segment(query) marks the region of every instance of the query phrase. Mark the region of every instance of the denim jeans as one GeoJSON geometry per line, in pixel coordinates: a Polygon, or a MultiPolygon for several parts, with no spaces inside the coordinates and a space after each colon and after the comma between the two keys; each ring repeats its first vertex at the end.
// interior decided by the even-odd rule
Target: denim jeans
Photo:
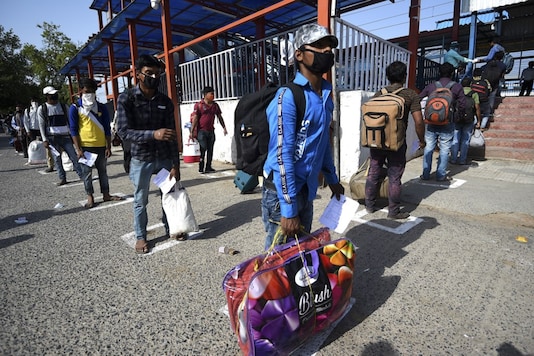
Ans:
{"type": "Polygon", "coordinates": [[[387,162],[387,174],[389,182],[388,191],[388,215],[395,215],[400,212],[401,198],[401,179],[405,169],[406,163],[406,155],[407,145],[403,144],[398,151],[391,151],[376,149],[370,149],[370,166],[365,187],[365,203],[367,208],[374,209],[379,188],[379,180],[383,165],[387,162]]]}
{"type": "MultiPolygon", "coordinates": [[[[151,176],[164,168],[170,171],[172,167],[172,160],[168,159],[162,160],[156,160],[152,162],[148,162],[142,161],[132,158],[130,164],[130,170],[129,175],[130,179],[134,185],[134,201],[133,205],[134,215],[134,228],[137,240],[145,240],[147,235],[147,227],[148,219],[146,207],[148,203],[148,198],[150,187],[151,176]]],[[[162,207],[162,221],[165,227],[166,234],[169,235],[169,229],[165,212],[162,207]]]]}
{"type": "Polygon", "coordinates": [[[484,101],[486,102],[480,102],[480,109],[482,118],[480,126],[482,128],[486,128],[489,118],[491,114],[491,109],[489,101],[484,101]]]}
{"type": "MultiPolygon", "coordinates": [[[[83,179],[82,171],[79,163],[78,162],[78,158],[70,135],[51,135],[49,138],[49,143],[60,152],[61,152],[60,148],[62,148],[67,154],[69,158],[72,162],[74,171],[76,172],[80,179],[83,179]]],[[[54,161],[58,174],[60,181],[66,180],[66,173],[63,167],[62,163],[62,159],[61,155],[57,156],[54,156],[54,161]]]]}
{"type": "Polygon", "coordinates": [[[454,132],[452,144],[451,148],[451,152],[450,163],[456,163],[458,159],[460,164],[467,164],[467,157],[469,146],[470,139],[473,132],[474,126],[474,122],[470,124],[454,124],[454,132]],[[460,151],[460,157],[457,156],[460,151]]]}
{"type": "MultiPolygon", "coordinates": [[[[101,193],[105,194],[109,192],[109,181],[107,173],[107,159],[105,155],[105,147],[82,147],[82,150],[93,153],[98,155],[96,160],[94,166],[97,170],[101,193]]],[[[87,195],[93,195],[94,191],[92,179],[92,168],[84,164],[80,164],[81,171],[85,189],[87,195]]]]}
{"type": "MultiPolygon", "coordinates": [[[[279,227],[280,227],[281,215],[279,199],[276,191],[269,189],[264,186],[262,193],[262,218],[267,235],[265,241],[265,250],[268,250],[272,244],[276,233],[279,227]]],[[[300,219],[300,223],[305,232],[310,232],[313,218],[313,201],[308,201],[308,191],[306,185],[297,195],[298,215],[300,219]]],[[[276,241],[275,244],[279,244],[283,241],[276,241]]]]}
{"type": "Polygon", "coordinates": [[[215,140],[215,132],[211,131],[199,130],[197,139],[200,145],[200,161],[199,166],[200,170],[212,168],[211,164],[212,164],[213,153],[215,140]]]}
{"type": "Polygon", "coordinates": [[[490,111],[492,115],[493,114],[495,110],[495,104],[497,93],[499,92],[498,88],[494,88],[490,93],[488,97],[490,107],[490,111]]]}
{"type": "Polygon", "coordinates": [[[430,174],[432,167],[433,152],[439,140],[439,148],[440,148],[436,173],[436,179],[440,180],[445,178],[448,164],[448,158],[453,138],[454,130],[453,123],[441,126],[435,125],[427,125],[425,135],[426,146],[425,147],[423,157],[423,179],[429,179],[430,174]]]}

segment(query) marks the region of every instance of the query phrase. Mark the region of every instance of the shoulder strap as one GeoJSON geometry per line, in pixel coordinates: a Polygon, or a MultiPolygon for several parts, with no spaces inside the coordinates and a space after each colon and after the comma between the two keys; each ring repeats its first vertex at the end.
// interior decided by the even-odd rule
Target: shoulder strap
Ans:
{"type": "Polygon", "coordinates": [[[401,92],[401,91],[405,89],[406,88],[402,87],[392,92],[392,94],[397,94],[401,92]]]}
{"type": "Polygon", "coordinates": [[[441,82],[440,81],[436,81],[435,84],[436,88],[443,88],[443,86],[441,82]]]}
{"type": "Polygon", "coordinates": [[[448,89],[451,89],[453,85],[454,86],[456,83],[456,82],[451,80],[445,87],[448,89]]]}
{"type": "Polygon", "coordinates": [[[41,105],[41,110],[46,121],[47,119],[48,121],[48,109],[46,103],[46,102],[41,105]]]}
{"type": "Polygon", "coordinates": [[[464,95],[471,97],[472,97],[473,93],[472,89],[471,91],[470,91],[466,94],[464,95]]]}
{"type": "Polygon", "coordinates": [[[285,85],[292,91],[297,111],[297,129],[302,125],[302,121],[304,117],[306,109],[306,100],[303,88],[299,85],[292,82],[290,82],[285,85]]]}

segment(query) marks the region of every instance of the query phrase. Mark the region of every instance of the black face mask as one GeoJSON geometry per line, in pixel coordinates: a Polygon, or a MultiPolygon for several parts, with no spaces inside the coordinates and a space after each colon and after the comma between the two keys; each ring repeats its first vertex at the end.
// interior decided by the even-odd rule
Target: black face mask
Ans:
{"type": "Polygon", "coordinates": [[[328,53],[323,53],[312,50],[306,48],[302,48],[301,51],[306,51],[314,53],[314,58],[313,62],[311,66],[305,65],[311,72],[319,74],[323,74],[329,71],[334,64],[335,60],[334,54],[330,52],[328,53]]]}
{"type": "Polygon", "coordinates": [[[160,81],[160,77],[159,76],[155,78],[151,77],[152,76],[145,75],[144,81],[144,85],[149,89],[157,89],[159,85],[160,81]]]}
{"type": "Polygon", "coordinates": [[[59,95],[56,93],[57,94],[52,94],[49,96],[51,100],[52,100],[54,101],[59,99],[59,95]]]}

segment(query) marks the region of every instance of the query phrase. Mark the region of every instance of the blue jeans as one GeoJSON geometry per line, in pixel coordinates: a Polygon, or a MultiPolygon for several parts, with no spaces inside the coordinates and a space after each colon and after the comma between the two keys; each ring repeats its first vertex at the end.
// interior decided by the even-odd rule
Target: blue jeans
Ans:
{"type": "Polygon", "coordinates": [[[432,167],[432,162],[433,152],[439,140],[439,148],[440,148],[437,168],[436,173],[436,179],[441,180],[445,178],[448,164],[448,158],[453,138],[454,130],[453,124],[439,126],[437,125],[426,125],[425,139],[426,143],[423,156],[423,173],[422,175],[423,179],[429,179],[430,174],[432,167]]]}
{"type": "MultiPolygon", "coordinates": [[[[163,167],[170,171],[172,168],[172,160],[168,159],[162,160],[156,160],[152,162],[148,162],[142,161],[132,158],[130,164],[130,170],[129,175],[130,179],[134,185],[134,201],[133,205],[134,215],[134,228],[137,240],[146,240],[148,219],[146,207],[148,203],[148,196],[150,188],[150,183],[152,175],[158,173],[163,167]]],[[[162,219],[167,236],[169,233],[169,229],[165,212],[162,207],[163,218],[162,219]]]]}
{"type": "MultiPolygon", "coordinates": [[[[276,232],[280,226],[281,215],[279,199],[276,191],[269,189],[264,186],[262,193],[262,200],[261,204],[262,208],[262,218],[267,235],[265,241],[265,250],[269,249],[273,242],[276,232]]],[[[313,201],[308,201],[308,191],[306,185],[297,195],[298,215],[300,219],[300,222],[305,232],[310,232],[313,219],[313,201]]],[[[275,244],[279,244],[283,241],[276,241],[275,244]]]]}
{"type": "MultiPolygon", "coordinates": [[[[85,151],[97,154],[98,156],[95,162],[94,166],[97,170],[101,193],[105,194],[109,193],[109,181],[107,173],[107,159],[105,155],[105,147],[82,147],[82,150],[85,151]]],[[[93,195],[94,191],[92,179],[92,168],[84,164],[80,164],[85,190],[87,195],[93,195]]]]}
{"type": "Polygon", "coordinates": [[[486,128],[489,118],[491,114],[491,109],[489,101],[484,101],[486,102],[480,102],[480,109],[482,118],[480,126],[482,128],[486,128]]]}
{"type": "Polygon", "coordinates": [[[467,164],[467,157],[469,146],[470,139],[473,132],[474,126],[474,122],[470,124],[454,124],[454,134],[451,149],[451,153],[450,162],[453,164],[457,162],[458,157],[458,153],[460,152],[459,161],[460,164],[467,164]]]}
{"type": "Polygon", "coordinates": [[[407,146],[405,142],[397,151],[391,151],[376,149],[370,149],[370,166],[365,187],[365,203],[367,208],[374,209],[376,204],[376,199],[379,188],[379,180],[383,166],[387,161],[387,174],[389,182],[388,191],[388,215],[395,215],[400,212],[401,198],[401,179],[405,169],[406,163],[406,154],[407,146]]]}
{"type": "MultiPolygon", "coordinates": [[[[49,143],[60,152],[61,152],[60,148],[64,150],[67,154],[69,158],[72,162],[74,171],[76,172],[80,179],[83,179],[82,171],[79,163],[78,162],[78,158],[70,135],[50,135],[49,138],[49,143]]],[[[61,155],[57,156],[54,156],[54,160],[58,173],[59,178],[61,181],[66,180],[66,173],[63,167],[61,155]]]]}

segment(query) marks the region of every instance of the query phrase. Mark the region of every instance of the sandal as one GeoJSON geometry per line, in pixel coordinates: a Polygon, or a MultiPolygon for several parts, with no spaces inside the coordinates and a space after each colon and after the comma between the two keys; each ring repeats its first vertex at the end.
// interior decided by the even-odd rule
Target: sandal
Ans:
{"type": "Polygon", "coordinates": [[[136,253],[139,254],[145,254],[149,252],[149,248],[148,244],[146,240],[139,240],[136,242],[135,249],[136,253]]]}
{"type": "Polygon", "coordinates": [[[183,233],[179,234],[174,234],[169,236],[171,240],[172,239],[178,241],[186,241],[187,239],[187,234],[183,233]]]}

